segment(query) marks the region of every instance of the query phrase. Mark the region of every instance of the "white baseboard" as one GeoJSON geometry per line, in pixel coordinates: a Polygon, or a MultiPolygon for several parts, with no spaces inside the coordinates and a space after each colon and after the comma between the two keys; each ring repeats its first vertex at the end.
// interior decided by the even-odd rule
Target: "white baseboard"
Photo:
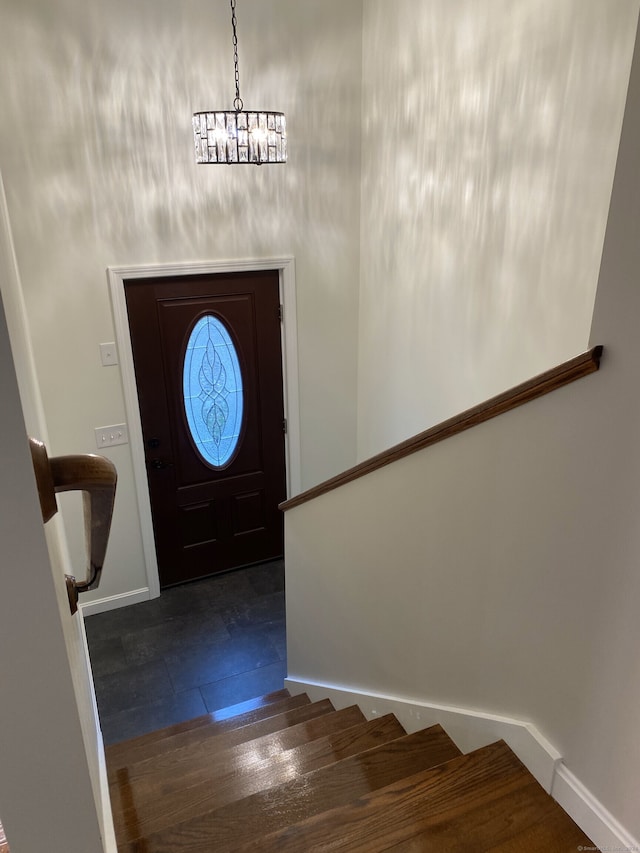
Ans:
{"type": "Polygon", "coordinates": [[[101,811],[100,818],[103,847],[102,853],[117,853],[117,845],[109,789],[108,776],[104,744],[98,711],[97,700],[91,671],[89,651],[84,619],[80,619],[78,624],[83,655],[88,667],[90,697],[96,737],[94,744],[97,752],[97,772],[98,778],[94,782],[98,787],[98,793],[94,787],[94,796],[96,796],[96,806],[101,811]]]}
{"type": "Polygon", "coordinates": [[[561,755],[531,723],[472,710],[423,702],[413,699],[368,693],[339,686],[310,681],[293,676],[285,678],[285,685],[293,695],[306,692],[312,700],[329,698],[337,709],[356,703],[368,719],[393,712],[408,733],[439,722],[460,749],[466,753],[500,739],[504,740],[541,785],[560,805],[600,850],[640,851],[640,845],[563,764],[561,755]]]}
{"type": "Polygon", "coordinates": [[[145,587],[137,590],[93,600],[88,602],[79,602],[78,608],[84,617],[149,600],[153,597],[150,592],[149,588],[145,587]]]}
{"type": "Polygon", "coordinates": [[[507,743],[547,792],[550,793],[557,763],[561,761],[561,756],[547,740],[530,724],[517,720],[454,707],[421,702],[416,700],[361,692],[327,684],[320,684],[289,677],[284,682],[292,694],[306,692],[312,699],[329,698],[338,709],[356,703],[368,719],[393,712],[409,734],[427,726],[440,723],[457,746],[465,753],[502,739],[507,743]]]}
{"type": "Polygon", "coordinates": [[[99,755],[100,761],[100,773],[102,782],[101,789],[101,795],[103,830],[103,853],[118,853],[117,842],[113,820],[113,816],[109,790],[106,762],[103,747],[99,755]]]}
{"type": "Polygon", "coordinates": [[[619,851],[625,853],[632,851],[640,851],[640,841],[633,838],[608,810],[604,807],[565,765],[561,764],[557,770],[552,791],[552,796],[601,851],[619,851]]]}

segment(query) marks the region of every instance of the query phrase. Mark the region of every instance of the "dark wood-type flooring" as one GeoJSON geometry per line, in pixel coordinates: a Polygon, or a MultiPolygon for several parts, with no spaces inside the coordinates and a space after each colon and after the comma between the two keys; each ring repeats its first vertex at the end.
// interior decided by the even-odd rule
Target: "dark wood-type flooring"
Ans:
{"type": "Polygon", "coordinates": [[[400,853],[492,851],[496,853],[569,853],[592,848],[591,842],[545,792],[502,740],[464,756],[439,725],[408,735],[393,715],[367,720],[356,706],[335,711],[328,700],[313,702],[305,695],[290,697],[285,689],[251,701],[106,748],[109,779],[119,853],[327,853],[400,853]]]}

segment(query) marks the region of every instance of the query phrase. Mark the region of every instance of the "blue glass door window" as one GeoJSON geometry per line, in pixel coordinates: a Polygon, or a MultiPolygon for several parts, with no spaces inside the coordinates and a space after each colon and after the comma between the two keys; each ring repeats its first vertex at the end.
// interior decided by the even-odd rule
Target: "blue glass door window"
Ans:
{"type": "Polygon", "coordinates": [[[203,460],[213,468],[222,468],[231,460],[237,448],[243,421],[243,380],[237,350],[225,325],[215,315],[205,315],[198,320],[189,337],[184,358],[183,375],[183,394],[187,424],[194,444],[203,460]]]}

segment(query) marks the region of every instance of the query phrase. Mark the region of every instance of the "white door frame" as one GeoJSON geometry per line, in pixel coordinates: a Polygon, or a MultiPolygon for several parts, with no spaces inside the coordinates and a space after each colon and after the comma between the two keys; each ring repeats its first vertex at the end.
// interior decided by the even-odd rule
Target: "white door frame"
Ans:
{"type": "Polygon", "coordinates": [[[154,537],[141,422],[124,286],[125,279],[159,278],[166,276],[231,273],[270,270],[279,270],[280,296],[283,307],[282,338],[282,351],[285,417],[287,421],[285,444],[287,479],[287,496],[291,497],[301,491],[300,421],[299,407],[295,265],[292,255],[273,258],[228,260],[151,265],[119,266],[108,267],[107,271],[122,380],[141,530],[150,599],[160,595],[160,585],[154,537]]]}

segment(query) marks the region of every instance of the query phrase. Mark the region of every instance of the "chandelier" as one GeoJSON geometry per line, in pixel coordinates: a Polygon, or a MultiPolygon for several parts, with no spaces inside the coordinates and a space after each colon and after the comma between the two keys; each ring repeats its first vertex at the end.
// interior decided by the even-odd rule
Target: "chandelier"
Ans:
{"type": "Polygon", "coordinates": [[[285,117],[283,113],[263,110],[257,111],[245,110],[240,94],[236,8],[236,0],[230,0],[232,16],[235,80],[235,97],[232,110],[206,111],[193,113],[193,122],[196,162],[201,164],[222,163],[232,164],[243,163],[282,163],[287,161],[287,142],[285,117]]]}

